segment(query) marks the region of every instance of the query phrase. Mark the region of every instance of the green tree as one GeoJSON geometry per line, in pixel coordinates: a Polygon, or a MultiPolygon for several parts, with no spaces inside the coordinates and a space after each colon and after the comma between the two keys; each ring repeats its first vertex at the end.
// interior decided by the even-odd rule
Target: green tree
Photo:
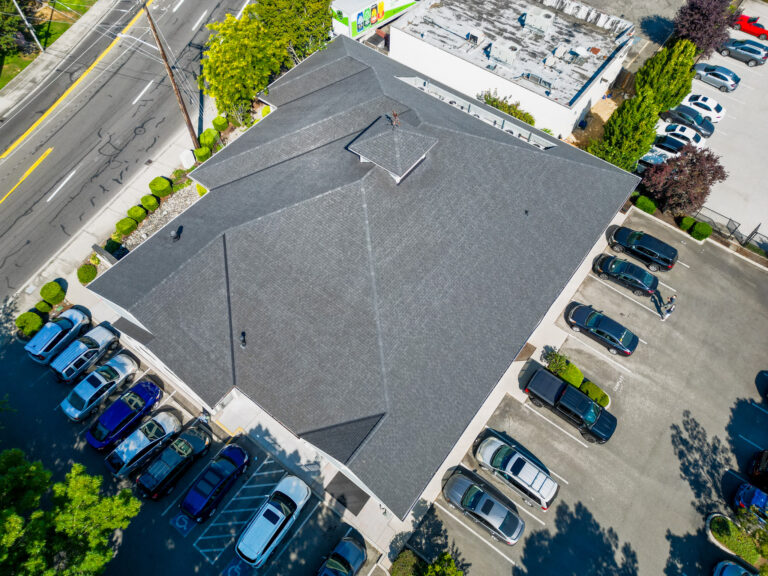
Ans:
{"type": "Polygon", "coordinates": [[[638,160],[647,153],[656,137],[655,128],[657,120],[658,109],[654,101],[653,94],[648,88],[644,88],[633,98],[623,102],[607,121],[604,128],[604,134],[601,140],[591,142],[587,148],[588,152],[605,160],[624,170],[631,171],[635,169],[638,160]]]}
{"type": "Polygon", "coordinates": [[[661,111],[670,109],[678,105],[691,90],[694,74],[693,68],[696,52],[696,45],[686,39],[678,39],[671,46],[663,48],[647,61],[638,71],[635,78],[635,84],[637,93],[646,88],[653,92],[656,106],[661,111]]]}
{"type": "Polygon", "coordinates": [[[528,124],[534,127],[535,121],[534,116],[520,108],[519,102],[509,102],[507,97],[503,98],[499,97],[496,91],[492,92],[488,90],[478,95],[478,99],[484,100],[484,103],[498,109],[503,112],[528,124]]]}
{"type": "Polygon", "coordinates": [[[433,563],[429,565],[424,573],[424,576],[463,576],[464,572],[458,569],[454,560],[449,553],[444,553],[433,562],[433,563]]]}
{"type": "Polygon", "coordinates": [[[200,86],[207,95],[215,98],[218,111],[233,116],[238,123],[242,123],[247,117],[251,104],[259,92],[265,89],[274,75],[280,71],[282,63],[286,61],[286,48],[281,38],[275,38],[255,15],[256,5],[249,5],[239,20],[228,14],[224,21],[207,25],[213,32],[206,44],[207,49],[202,60],[202,73],[199,79],[200,86]]]}
{"type": "Polygon", "coordinates": [[[254,13],[269,33],[270,37],[277,39],[285,48],[286,59],[282,62],[284,67],[289,68],[300,62],[314,52],[323,48],[329,40],[332,23],[331,0],[260,0],[254,6],[254,13]]]}
{"type": "Polygon", "coordinates": [[[41,497],[49,492],[51,475],[39,462],[29,463],[20,450],[7,450],[0,454],[0,569],[0,573],[34,576],[88,576],[100,574],[114,555],[112,540],[116,530],[127,528],[131,520],[139,511],[140,503],[127,489],[113,496],[100,496],[101,477],[87,475],[82,465],[74,464],[64,481],[52,485],[50,503],[47,509],[40,508],[41,497]]]}
{"type": "MultiPolygon", "coordinates": [[[[11,0],[0,0],[0,56],[11,54],[17,52],[16,34],[20,32],[27,36],[28,33],[23,21],[19,15],[14,4],[11,0]]],[[[34,25],[34,16],[38,6],[36,0],[21,0],[18,3],[29,23],[34,25]]]]}

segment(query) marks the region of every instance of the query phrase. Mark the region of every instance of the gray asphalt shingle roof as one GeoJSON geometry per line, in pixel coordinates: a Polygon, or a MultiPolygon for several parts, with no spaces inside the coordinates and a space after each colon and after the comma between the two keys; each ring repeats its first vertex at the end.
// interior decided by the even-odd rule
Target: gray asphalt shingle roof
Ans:
{"type": "MultiPolygon", "coordinates": [[[[555,139],[556,147],[541,151],[399,80],[415,72],[349,39],[341,37],[275,82],[265,98],[278,108],[192,174],[211,192],[90,285],[91,289],[134,315],[154,336],[147,346],[212,406],[235,386],[279,421],[347,465],[396,515],[405,516],[445,457],[587,253],[637,183],[636,178],[555,139]],[[417,153],[406,153],[400,167],[427,154],[398,185],[386,170],[350,151],[371,126],[418,136],[417,153]],[[393,110],[399,114],[401,126],[378,125],[393,110]],[[168,231],[184,226],[180,241],[170,243],[168,231]],[[243,330],[248,340],[245,350],[238,343],[243,330]]],[[[392,158],[386,150],[378,157],[385,168],[392,158]]]]}

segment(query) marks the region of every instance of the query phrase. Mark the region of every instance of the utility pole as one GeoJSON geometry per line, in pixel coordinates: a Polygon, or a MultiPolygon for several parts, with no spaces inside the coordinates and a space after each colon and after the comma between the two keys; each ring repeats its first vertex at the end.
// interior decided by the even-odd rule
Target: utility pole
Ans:
{"type": "Polygon", "coordinates": [[[45,52],[45,50],[39,41],[33,29],[29,24],[23,12],[20,8],[16,0],[12,0],[24,23],[41,51],[41,52],[45,52]]]}
{"type": "Polygon", "coordinates": [[[157,45],[167,73],[169,78],[183,117],[185,121],[187,128],[195,149],[200,148],[200,145],[179,90],[174,78],[171,67],[169,63],[163,46],[158,36],[156,28],[145,1],[142,5],[147,18],[153,36],[157,45]]]}

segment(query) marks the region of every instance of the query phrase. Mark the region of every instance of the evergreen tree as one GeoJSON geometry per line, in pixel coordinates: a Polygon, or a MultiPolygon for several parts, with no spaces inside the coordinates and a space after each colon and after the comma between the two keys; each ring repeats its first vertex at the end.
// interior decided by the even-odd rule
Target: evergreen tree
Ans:
{"type": "Polygon", "coordinates": [[[635,84],[637,93],[646,88],[653,92],[655,104],[660,111],[668,110],[678,105],[691,90],[692,82],[695,73],[692,69],[696,53],[696,47],[691,41],[684,39],[678,39],[669,46],[663,48],[648,60],[644,64],[637,73],[635,79],[635,84]]]}
{"type": "Polygon", "coordinates": [[[655,128],[658,111],[654,101],[653,94],[650,89],[644,88],[633,98],[623,102],[607,121],[604,128],[604,134],[602,140],[590,142],[587,151],[627,171],[633,171],[639,159],[648,152],[656,137],[655,128]]]}

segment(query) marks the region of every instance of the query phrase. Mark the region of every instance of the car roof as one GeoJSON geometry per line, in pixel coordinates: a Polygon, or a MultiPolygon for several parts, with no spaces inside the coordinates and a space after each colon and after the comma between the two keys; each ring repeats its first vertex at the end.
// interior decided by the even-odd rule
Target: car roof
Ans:
{"type": "Polygon", "coordinates": [[[274,492],[280,492],[284,494],[297,504],[302,503],[306,498],[309,492],[307,484],[297,477],[290,475],[281,480],[274,489],[274,492]]]}
{"type": "Polygon", "coordinates": [[[114,356],[107,362],[104,364],[116,368],[120,371],[125,372],[129,372],[136,368],[136,362],[129,354],[121,353],[114,356]]]}
{"type": "Polygon", "coordinates": [[[237,546],[245,556],[255,559],[264,552],[264,548],[283,523],[285,516],[282,510],[271,503],[267,501],[251,521],[246,529],[241,536],[237,546]]]}
{"type": "Polygon", "coordinates": [[[510,510],[497,499],[492,496],[487,492],[484,492],[477,506],[474,511],[477,515],[482,517],[494,527],[499,528],[506,517],[510,510]]]}
{"type": "MultiPolygon", "coordinates": [[[[126,417],[134,412],[128,404],[122,400],[122,394],[121,397],[116,400],[100,415],[98,419],[104,427],[111,431],[119,424],[121,424],[126,417]]],[[[132,387],[129,391],[134,391],[132,387]]],[[[143,397],[146,400],[141,394],[138,395],[143,397]]]]}
{"type": "Polygon", "coordinates": [[[60,353],[53,361],[51,364],[52,369],[62,372],[77,358],[89,348],[78,338],[67,346],[67,348],[60,353]]]}
{"type": "MultiPolygon", "coordinates": [[[[53,337],[63,330],[61,323],[54,321],[50,321],[45,324],[25,346],[24,349],[28,352],[34,354],[40,353],[47,345],[53,337]]],[[[66,319],[68,323],[71,320],[66,319]]]]}
{"type": "Polygon", "coordinates": [[[163,428],[166,432],[170,430],[178,431],[180,427],[180,423],[178,419],[174,415],[169,412],[158,412],[153,415],[152,419],[159,423],[163,428]]]}
{"type": "Polygon", "coordinates": [[[627,330],[624,326],[607,316],[600,312],[600,318],[597,325],[601,330],[605,331],[618,338],[620,338],[626,329],[627,330]]]}
{"type": "Polygon", "coordinates": [[[107,343],[116,338],[115,334],[104,326],[99,325],[91,329],[86,335],[96,341],[102,346],[107,343]]]}
{"type": "Polygon", "coordinates": [[[637,245],[652,249],[659,254],[669,258],[673,258],[677,256],[677,249],[665,243],[651,235],[643,232],[637,241],[637,245]]]}
{"type": "Polygon", "coordinates": [[[517,452],[510,461],[508,469],[510,472],[518,460],[522,460],[524,464],[516,476],[519,480],[527,485],[535,492],[547,499],[556,491],[557,485],[540,467],[519,452],[517,452]]]}

